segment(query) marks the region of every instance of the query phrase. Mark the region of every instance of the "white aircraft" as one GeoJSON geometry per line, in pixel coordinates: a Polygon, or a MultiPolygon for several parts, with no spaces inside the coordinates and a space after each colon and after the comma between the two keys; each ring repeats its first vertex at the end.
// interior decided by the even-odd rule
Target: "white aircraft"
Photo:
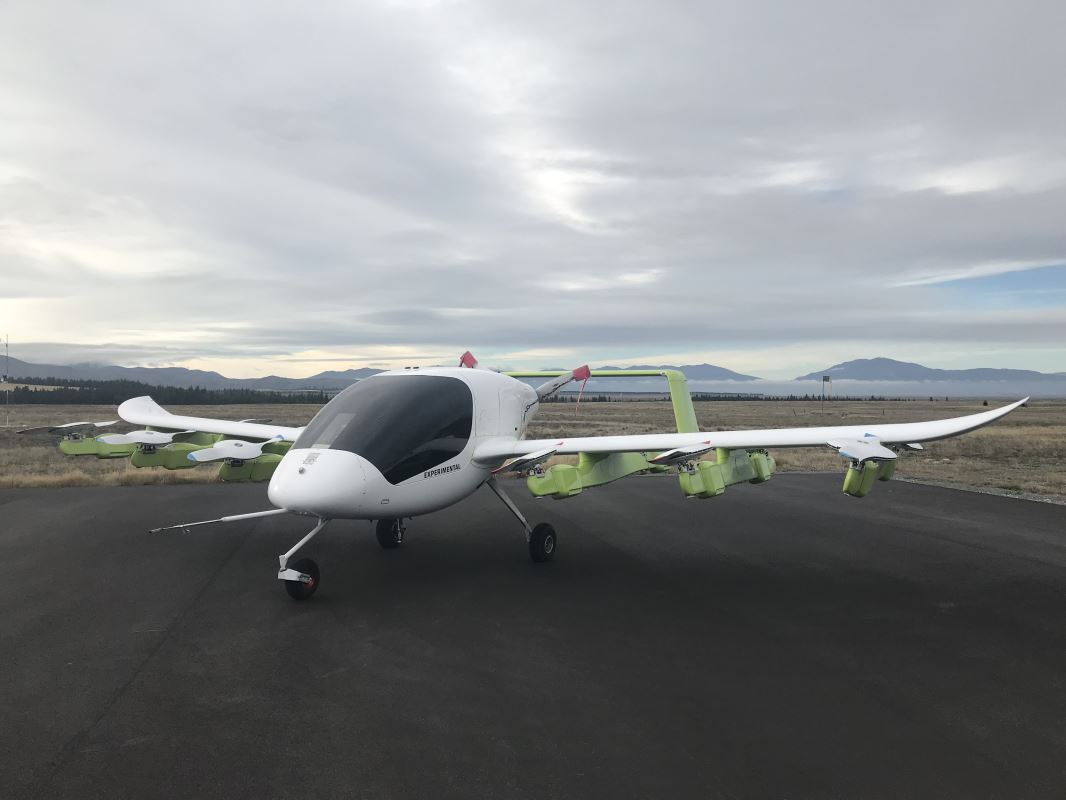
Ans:
{"type": "Polygon", "coordinates": [[[760,483],[769,480],[775,465],[765,448],[830,446],[852,462],[845,480],[844,493],[861,498],[877,479],[891,478],[899,448],[921,450],[920,443],[959,435],[993,422],[1026,402],[1027,398],[995,410],[953,419],[915,423],[711,432],[699,432],[683,375],[676,372],[591,371],[585,366],[568,373],[501,373],[477,368],[477,361],[467,352],[457,368],[408,369],[381,373],[353,384],[330,400],[303,429],[251,422],[172,415],[148,397],[133,398],[118,406],[121,419],[147,430],[101,436],[96,440],[106,445],[135,445],[149,452],[172,446],[185,434],[220,434],[227,437],[190,450],[183,456],[195,464],[216,461],[239,465],[261,458],[266,446],[291,443],[269,478],[268,496],[275,509],[156,529],[152,532],[293,513],[313,517],[318,523],[280,559],[278,576],[294,600],[311,598],[321,582],[319,568],[311,559],[292,557],[335,519],[375,520],[378,542],[387,549],[402,545],[406,520],[453,505],[487,484],[524,527],[532,560],[548,561],[556,554],[556,533],[548,523],[531,526],[495,479],[502,472],[522,472],[533,495],[565,498],[639,471],[677,469],[684,495],[701,499],[721,494],[728,485],[743,482],[760,483]],[[624,374],[658,374],[668,377],[679,433],[528,440],[523,436],[541,401],[571,381],[624,374]],[[543,464],[556,455],[579,455],[578,464],[543,464]],[[517,377],[555,376],[536,390],[517,377]],[[700,458],[714,452],[714,461],[700,458]]]}

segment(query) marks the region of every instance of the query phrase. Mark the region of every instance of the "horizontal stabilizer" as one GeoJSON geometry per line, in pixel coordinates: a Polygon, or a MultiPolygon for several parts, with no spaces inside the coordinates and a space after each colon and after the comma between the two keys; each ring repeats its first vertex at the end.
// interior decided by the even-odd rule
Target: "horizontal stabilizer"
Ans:
{"type": "Polygon", "coordinates": [[[870,437],[859,439],[836,439],[828,441],[828,445],[838,450],[841,455],[854,461],[863,462],[870,460],[894,460],[897,454],[890,449],[880,444],[876,438],[870,437]]]}

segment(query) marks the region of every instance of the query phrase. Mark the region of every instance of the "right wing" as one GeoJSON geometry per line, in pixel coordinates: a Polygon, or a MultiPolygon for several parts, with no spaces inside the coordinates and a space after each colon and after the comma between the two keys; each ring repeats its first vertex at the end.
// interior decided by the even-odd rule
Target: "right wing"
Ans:
{"type": "Polygon", "coordinates": [[[773,448],[831,446],[847,457],[859,460],[893,458],[894,454],[882,446],[888,444],[904,445],[947,438],[974,430],[999,419],[1025,403],[1029,397],[1009,405],[982,413],[943,420],[909,423],[688,433],[671,433],[528,440],[492,440],[481,445],[475,450],[474,460],[481,464],[496,465],[507,459],[551,450],[558,454],[662,453],[668,462],[681,453],[668,453],[679,449],[701,452],[714,448],[751,450],[773,448]]]}
{"type": "Polygon", "coordinates": [[[192,431],[253,439],[295,441],[304,428],[298,428],[251,422],[194,417],[172,414],[161,407],[150,396],[142,396],[125,401],[118,408],[118,414],[121,419],[132,424],[171,431],[192,431]]]}

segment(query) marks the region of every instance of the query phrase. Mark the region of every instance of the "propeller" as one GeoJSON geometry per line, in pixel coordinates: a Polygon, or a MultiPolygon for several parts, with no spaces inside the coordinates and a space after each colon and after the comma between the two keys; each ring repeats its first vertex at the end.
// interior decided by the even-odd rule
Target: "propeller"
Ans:
{"type": "Polygon", "coordinates": [[[136,430],[128,433],[118,434],[110,434],[97,437],[97,441],[111,445],[126,445],[131,444],[157,446],[170,444],[176,436],[193,433],[197,431],[189,430],[166,432],[151,430],[136,430]]]}
{"type": "Polygon", "coordinates": [[[77,433],[81,430],[87,428],[102,428],[117,424],[118,420],[98,422],[73,422],[55,426],[40,426],[27,428],[17,431],[18,434],[24,434],[47,433],[69,435],[77,433]]]}
{"type": "Polygon", "coordinates": [[[556,449],[546,449],[515,458],[515,459],[497,468],[492,471],[494,475],[512,472],[527,472],[547,460],[556,453],[556,449]]]}
{"type": "Polygon", "coordinates": [[[658,466],[678,464],[690,461],[698,460],[700,456],[715,449],[709,441],[669,450],[647,459],[649,463],[658,466]]]}
{"type": "Polygon", "coordinates": [[[245,461],[252,460],[261,456],[265,445],[282,440],[282,436],[278,435],[269,440],[262,442],[251,442],[233,439],[220,441],[209,447],[189,452],[187,456],[188,460],[199,463],[204,463],[221,460],[236,461],[245,461]]]}

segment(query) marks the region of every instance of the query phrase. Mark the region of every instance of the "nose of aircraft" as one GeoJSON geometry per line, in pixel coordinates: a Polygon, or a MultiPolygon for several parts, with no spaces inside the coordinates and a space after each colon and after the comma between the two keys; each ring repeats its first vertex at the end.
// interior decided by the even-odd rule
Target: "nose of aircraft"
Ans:
{"type": "Polygon", "coordinates": [[[347,451],[323,449],[301,449],[289,451],[278,465],[269,483],[268,496],[273,505],[293,511],[310,513],[329,518],[358,517],[364,504],[367,485],[365,459],[347,451]]]}

